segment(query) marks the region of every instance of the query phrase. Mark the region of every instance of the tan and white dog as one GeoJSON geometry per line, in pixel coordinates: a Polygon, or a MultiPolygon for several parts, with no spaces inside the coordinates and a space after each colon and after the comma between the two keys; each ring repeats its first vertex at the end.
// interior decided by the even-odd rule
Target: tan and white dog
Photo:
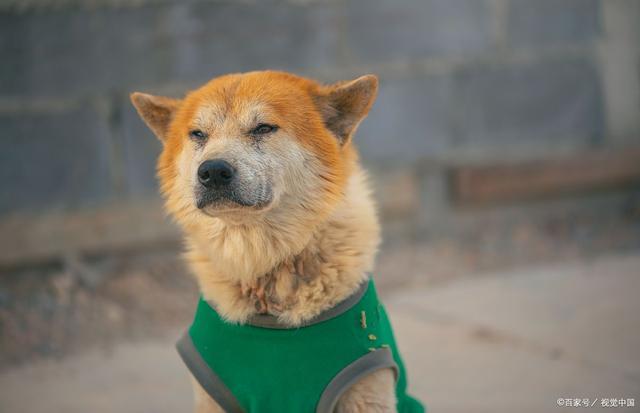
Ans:
{"type": "MultiPolygon", "coordinates": [[[[218,77],[179,100],[133,92],[131,99],[141,117],[163,143],[163,151],[158,162],[158,174],[167,209],[184,230],[187,248],[186,259],[197,279],[203,295],[226,320],[241,323],[256,314],[271,314],[290,326],[300,325],[350,296],[363,283],[372,267],[379,240],[379,228],[375,210],[353,140],[354,132],[373,104],[377,91],[377,78],[371,74],[351,81],[328,85],[282,72],[263,71],[218,77]]],[[[395,412],[394,374],[391,369],[382,369],[364,377],[341,396],[336,408],[338,412],[395,412]]],[[[194,380],[197,413],[223,411],[194,380]]]]}

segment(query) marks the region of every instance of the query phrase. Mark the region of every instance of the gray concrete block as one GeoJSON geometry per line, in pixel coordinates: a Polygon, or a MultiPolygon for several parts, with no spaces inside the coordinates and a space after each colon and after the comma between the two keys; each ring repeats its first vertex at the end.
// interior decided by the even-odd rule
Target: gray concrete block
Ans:
{"type": "Polygon", "coordinates": [[[171,82],[190,82],[196,84],[222,73],[268,68],[296,70],[328,65],[332,62],[336,39],[331,9],[326,5],[305,6],[288,4],[281,5],[209,2],[166,3],[145,7],[89,10],[69,9],[43,14],[3,15],[2,20],[11,20],[10,24],[0,26],[0,38],[8,36],[0,48],[0,59],[11,64],[1,70],[9,76],[0,86],[0,95],[58,95],[96,94],[108,90],[126,90],[171,82]],[[18,34],[12,32],[19,27],[18,34]]]}
{"type": "Polygon", "coordinates": [[[327,4],[317,3],[306,5],[259,2],[253,4],[200,2],[189,8],[174,8],[171,25],[178,38],[176,47],[175,72],[179,77],[204,81],[215,75],[232,72],[268,69],[300,71],[336,65],[336,51],[339,38],[335,23],[337,19],[334,8],[327,4]]]}
{"type": "Polygon", "coordinates": [[[373,62],[403,58],[410,59],[440,55],[477,54],[488,50],[492,43],[492,27],[494,23],[489,0],[403,0],[391,2],[380,0],[350,0],[346,6],[346,25],[349,56],[354,61],[373,62]]]}
{"type": "Polygon", "coordinates": [[[550,148],[563,146],[569,142],[578,146],[595,144],[602,141],[604,128],[602,92],[597,69],[590,59],[563,59],[551,61],[495,67],[470,67],[460,71],[455,78],[455,105],[454,114],[457,146],[474,147],[495,150],[499,144],[502,150],[512,145],[546,145],[550,148]]]}
{"type": "Polygon", "coordinates": [[[112,194],[112,185],[109,167],[110,141],[107,126],[99,116],[88,107],[64,112],[49,114],[0,115],[1,144],[0,159],[0,186],[2,193],[0,200],[0,212],[21,212],[25,210],[36,210],[40,211],[88,205],[108,199],[112,194]]]}
{"type": "Polygon", "coordinates": [[[450,146],[452,138],[452,131],[450,127],[450,107],[452,94],[451,79],[447,76],[432,76],[401,79],[381,78],[378,98],[368,116],[361,124],[354,139],[360,149],[365,161],[373,163],[380,161],[391,163],[400,163],[438,155],[447,151],[450,146]]]}
{"type": "Polygon", "coordinates": [[[608,135],[615,145],[636,144],[640,143],[640,8],[640,0],[619,0],[603,2],[603,18],[605,35],[599,47],[599,55],[607,105],[607,119],[608,135]]]}
{"type": "Polygon", "coordinates": [[[544,46],[569,43],[576,44],[583,44],[591,41],[600,34],[600,2],[596,0],[511,0],[508,11],[508,42],[515,47],[522,46],[544,46]]]}
{"type": "MultiPolygon", "coordinates": [[[[44,14],[24,14],[11,17],[24,32],[18,40],[22,53],[16,61],[13,55],[2,53],[2,61],[14,61],[25,74],[17,81],[8,82],[0,91],[4,95],[34,95],[38,96],[92,94],[138,82],[150,83],[165,81],[171,70],[171,51],[169,38],[164,31],[163,8],[133,8],[88,10],[78,9],[64,9],[44,14]]],[[[12,29],[1,27],[2,36],[12,29]]]]}
{"type": "Polygon", "coordinates": [[[158,195],[158,186],[156,176],[156,162],[163,145],[143,122],[131,104],[127,101],[122,103],[120,110],[123,153],[122,157],[124,166],[123,170],[124,192],[131,197],[154,197],[158,195]]]}
{"type": "Polygon", "coordinates": [[[7,14],[0,13],[0,59],[3,61],[0,65],[0,91],[7,91],[18,92],[27,82],[27,72],[26,67],[28,60],[28,50],[26,42],[26,29],[21,20],[7,14]]]}

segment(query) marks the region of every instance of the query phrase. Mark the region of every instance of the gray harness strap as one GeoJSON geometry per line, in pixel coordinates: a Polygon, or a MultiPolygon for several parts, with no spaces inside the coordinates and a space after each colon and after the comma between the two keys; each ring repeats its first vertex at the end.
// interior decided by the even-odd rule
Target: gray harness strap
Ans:
{"type": "Polygon", "coordinates": [[[206,392],[223,408],[226,413],[245,413],[240,404],[233,394],[220,378],[209,368],[206,362],[195,347],[188,332],[186,332],[178,342],[176,346],[179,354],[186,365],[194,377],[206,392]]]}
{"type": "Polygon", "coordinates": [[[361,357],[350,364],[343,369],[332,379],[323,392],[316,408],[316,413],[333,413],[338,402],[341,396],[359,380],[365,376],[381,369],[388,368],[392,368],[397,382],[399,374],[399,370],[397,365],[389,348],[380,348],[361,357]]]}

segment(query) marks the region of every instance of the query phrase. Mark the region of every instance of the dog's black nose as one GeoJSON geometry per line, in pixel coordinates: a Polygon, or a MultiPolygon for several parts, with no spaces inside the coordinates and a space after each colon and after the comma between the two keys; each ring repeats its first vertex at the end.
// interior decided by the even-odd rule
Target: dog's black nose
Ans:
{"type": "Polygon", "coordinates": [[[207,188],[212,188],[227,186],[232,180],[235,172],[232,166],[226,161],[219,159],[212,160],[207,160],[200,165],[197,173],[199,182],[207,188]]]}

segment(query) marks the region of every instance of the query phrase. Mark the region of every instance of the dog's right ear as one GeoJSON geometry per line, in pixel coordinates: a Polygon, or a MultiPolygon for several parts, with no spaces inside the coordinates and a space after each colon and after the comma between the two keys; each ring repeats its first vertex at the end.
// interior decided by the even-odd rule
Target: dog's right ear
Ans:
{"type": "Polygon", "coordinates": [[[142,119],[160,140],[164,143],[167,135],[168,129],[174,114],[180,103],[179,100],[137,92],[133,92],[130,96],[131,101],[142,119]]]}

